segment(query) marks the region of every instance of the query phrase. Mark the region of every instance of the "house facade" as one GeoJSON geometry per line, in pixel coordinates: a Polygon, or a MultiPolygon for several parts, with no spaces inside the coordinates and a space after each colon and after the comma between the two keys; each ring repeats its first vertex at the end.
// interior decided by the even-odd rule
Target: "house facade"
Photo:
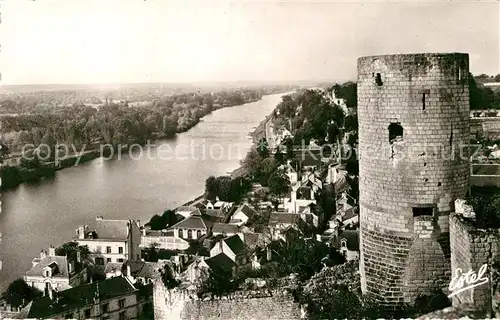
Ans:
{"type": "Polygon", "coordinates": [[[234,213],[231,217],[230,224],[234,224],[238,226],[241,226],[246,224],[249,219],[258,214],[255,210],[245,203],[240,206],[234,213]]]}
{"type": "Polygon", "coordinates": [[[171,227],[170,229],[173,230],[173,234],[175,238],[180,238],[186,240],[195,240],[199,239],[204,236],[208,235],[211,231],[213,224],[209,220],[205,219],[201,216],[196,215],[188,218],[179,222],[171,227]]]}
{"type": "Polygon", "coordinates": [[[181,238],[174,236],[174,230],[148,230],[143,228],[142,232],[141,243],[141,248],[148,248],[154,245],[159,249],[172,250],[186,250],[189,246],[189,242],[181,238]]]}
{"type": "Polygon", "coordinates": [[[21,318],[52,319],[115,319],[119,320],[132,319],[137,319],[142,315],[152,308],[152,285],[146,286],[138,289],[127,279],[123,277],[117,277],[81,286],[60,292],[50,290],[48,295],[31,301],[27,306],[22,309],[20,314],[21,318]]]}
{"type": "Polygon", "coordinates": [[[48,290],[54,289],[61,291],[69,289],[73,287],[81,285],[87,282],[87,270],[79,260],[70,262],[66,256],[57,256],[55,253],[55,248],[51,245],[48,251],[42,250],[39,258],[32,259],[32,267],[23,277],[25,282],[29,285],[47,294],[48,290]]]}
{"type": "Polygon", "coordinates": [[[77,236],[73,239],[80,245],[87,245],[92,254],[91,257],[97,265],[104,265],[109,262],[123,262],[126,260],[141,260],[141,254],[140,248],[141,242],[141,237],[140,222],[136,220],[116,220],[104,219],[101,217],[96,217],[96,225],[93,230],[87,226],[80,226],[76,231],[77,236]]]}

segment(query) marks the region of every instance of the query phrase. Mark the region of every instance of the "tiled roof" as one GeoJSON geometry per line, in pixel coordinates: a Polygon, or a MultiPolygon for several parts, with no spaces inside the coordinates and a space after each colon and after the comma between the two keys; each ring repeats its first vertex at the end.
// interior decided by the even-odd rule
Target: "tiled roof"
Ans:
{"type": "Polygon", "coordinates": [[[206,230],[208,229],[206,224],[203,218],[199,216],[191,216],[179,222],[171,227],[173,229],[195,229],[206,230]]]}
{"type": "Polygon", "coordinates": [[[263,243],[263,235],[259,233],[245,233],[243,234],[244,238],[244,242],[247,247],[252,250],[253,250],[262,243],[263,243]]]}
{"type": "Polygon", "coordinates": [[[97,220],[95,226],[96,224],[95,230],[98,239],[117,240],[121,240],[125,241],[127,239],[129,226],[128,226],[129,220],[109,220],[103,219],[101,220],[97,220]]]}
{"type": "Polygon", "coordinates": [[[154,278],[156,271],[158,268],[158,267],[157,263],[149,262],[144,262],[141,269],[139,271],[136,276],[142,278],[150,279],[154,278]]]}
{"type": "Polygon", "coordinates": [[[225,214],[222,210],[216,209],[206,209],[202,211],[204,212],[203,213],[207,215],[219,218],[225,218],[225,214]]]}
{"type": "Polygon", "coordinates": [[[238,213],[241,212],[247,216],[249,218],[250,218],[257,214],[257,212],[247,204],[246,203],[242,205],[235,211],[235,212],[233,216],[238,213]]]}
{"type": "Polygon", "coordinates": [[[190,213],[194,211],[198,210],[198,208],[193,206],[181,206],[176,209],[176,212],[190,212],[190,213]]]}
{"type": "Polygon", "coordinates": [[[293,224],[299,221],[300,219],[300,214],[290,213],[273,212],[270,216],[270,221],[269,219],[270,224],[293,224]]]}
{"type": "Polygon", "coordinates": [[[359,231],[355,230],[345,230],[340,233],[339,238],[340,240],[345,239],[346,239],[347,243],[347,249],[353,251],[359,251],[359,231]]]}
{"type": "Polygon", "coordinates": [[[43,276],[43,269],[48,266],[54,263],[57,265],[57,272],[52,275],[54,277],[65,277],[65,278],[69,277],[68,262],[66,256],[48,256],[40,260],[38,264],[31,268],[26,274],[28,276],[43,276]]]}
{"type": "Polygon", "coordinates": [[[118,263],[108,262],[105,267],[104,273],[106,274],[109,273],[114,273],[118,271],[122,272],[123,263],[118,263]]]}
{"type": "Polygon", "coordinates": [[[346,211],[342,218],[342,221],[345,221],[355,217],[358,215],[355,207],[352,207],[347,210],[346,211]]]}
{"type": "Polygon", "coordinates": [[[248,248],[238,235],[234,235],[223,239],[223,240],[236,256],[242,254],[246,252],[248,248]]]}
{"type": "Polygon", "coordinates": [[[234,225],[222,223],[214,223],[212,231],[214,233],[220,233],[233,234],[238,233],[239,229],[237,225],[234,225]]]}
{"type": "Polygon", "coordinates": [[[45,296],[34,300],[27,305],[23,311],[26,315],[26,318],[48,318],[57,315],[72,312],[73,310],[82,308],[86,306],[92,306],[94,303],[93,299],[98,294],[101,300],[106,300],[117,297],[133,294],[137,290],[129,281],[123,277],[115,277],[109,279],[73,288],[55,293],[58,299],[51,300],[49,296],[45,296]]]}
{"type": "Polygon", "coordinates": [[[232,272],[232,268],[236,265],[234,261],[225,254],[224,253],[220,253],[217,255],[212,257],[205,260],[205,263],[212,269],[217,269],[219,268],[227,272],[232,272]]]}

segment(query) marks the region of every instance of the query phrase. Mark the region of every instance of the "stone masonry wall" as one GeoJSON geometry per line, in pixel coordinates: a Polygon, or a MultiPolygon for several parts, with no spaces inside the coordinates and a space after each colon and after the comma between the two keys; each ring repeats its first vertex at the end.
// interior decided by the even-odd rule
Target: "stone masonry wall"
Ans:
{"type": "Polygon", "coordinates": [[[218,319],[225,319],[229,320],[236,319],[248,320],[275,319],[291,320],[304,318],[305,314],[302,313],[299,305],[293,302],[293,298],[287,294],[275,292],[271,294],[267,293],[243,293],[226,298],[222,298],[213,300],[200,300],[195,296],[186,291],[176,289],[172,290],[166,290],[162,283],[157,281],[154,286],[154,311],[156,320],[167,319],[191,320],[218,319]]]}
{"type": "Polygon", "coordinates": [[[373,293],[383,305],[391,306],[411,301],[415,293],[421,289],[426,292],[431,286],[440,286],[449,280],[449,261],[449,232],[448,217],[453,208],[454,200],[465,195],[468,187],[469,173],[468,154],[460,146],[469,142],[468,54],[410,54],[366,57],[358,59],[358,90],[360,206],[361,251],[360,256],[360,268],[363,292],[373,293]],[[430,243],[434,251],[442,251],[435,254],[436,269],[432,273],[421,273],[419,279],[412,278],[409,260],[418,261],[419,257],[426,257],[427,246],[422,243],[430,243]],[[430,217],[432,230],[430,239],[416,236],[414,216],[426,215],[430,217]],[[405,284],[417,288],[413,294],[405,289],[405,284]]]}
{"type": "Polygon", "coordinates": [[[460,273],[466,273],[471,270],[477,273],[483,264],[487,264],[488,268],[485,276],[489,278],[489,282],[485,284],[464,291],[452,297],[453,306],[458,306],[469,303],[475,305],[478,310],[489,311],[491,304],[498,305],[498,299],[496,293],[491,290],[492,281],[491,272],[494,264],[500,262],[500,229],[477,229],[474,225],[473,220],[466,219],[460,214],[451,214],[450,219],[451,266],[453,276],[457,276],[457,269],[461,269],[460,273]]]}

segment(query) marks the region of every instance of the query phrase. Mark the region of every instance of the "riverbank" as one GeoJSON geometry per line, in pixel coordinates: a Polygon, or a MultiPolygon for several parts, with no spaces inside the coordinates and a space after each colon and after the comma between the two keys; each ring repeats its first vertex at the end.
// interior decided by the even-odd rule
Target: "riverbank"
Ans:
{"type": "MultiPolygon", "coordinates": [[[[268,115],[255,127],[253,131],[249,132],[249,135],[252,139],[253,143],[251,147],[252,149],[256,145],[261,138],[265,137],[266,130],[265,129],[266,124],[273,116],[275,109],[268,115]]],[[[232,179],[239,177],[245,176],[247,174],[247,170],[243,162],[246,159],[241,159],[241,166],[229,173],[232,179]]],[[[175,211],[180,207],[187,206],[191,206],[205,200],[205,194],[203,194],[173,209],[175,211]]],[[[250,152],[250,149],[245,157],[246,158],[250,152]]]]}
{"type": "MultiPolygon", "coordinates": [[[[53,162],[42,162],[38,167],[28,168],[19,165],[21,157],[18,158],[17,165],[3,165],[0,169],[0,176],[2,180],[0,187],[0,191],[5,191],[16,188],[23,183],[39,181],[45,178],[50,178],[55,176],[57,171],[82,164],[101,157],[107,157],[118,149],[103,148],[103,150],[95,148],[90,150],[86,150],[81,153],[69,156],[59,159],[57,163],[53,162]]],[[[178,134],[187,132],[201,122],[204,117],[217,110],[241,105],[258,101],[262,99],[262,95],[259,99],[249,99],[240,104],[224,105],[214,109],[200,118],[196,119],[177,129],[174,134],[158,134],[154,136],[153,141],[164,139],[172,139],[178,134]]],[[[127,151],[127,148],[120,147],[120,151],[127,151]]],[[[8,159],[13,163],[17,159],[8,159]]]]}

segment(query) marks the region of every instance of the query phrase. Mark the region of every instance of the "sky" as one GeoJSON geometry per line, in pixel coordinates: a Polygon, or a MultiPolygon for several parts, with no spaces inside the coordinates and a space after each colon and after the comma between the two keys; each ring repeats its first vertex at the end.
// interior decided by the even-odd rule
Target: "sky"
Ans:
{"type": "Polygon", "coordinates": [[[464,52],[470,54],[470,68],[473,73],[500,74],[500,1],[403,1],[291,1],[145,0],[35,0],[2,0],[1,4],[0,57],[1,84],[80,84],[230,81],[356,80],[356,60],[359,56],[396,53],[440,52],[464,52]]]}

